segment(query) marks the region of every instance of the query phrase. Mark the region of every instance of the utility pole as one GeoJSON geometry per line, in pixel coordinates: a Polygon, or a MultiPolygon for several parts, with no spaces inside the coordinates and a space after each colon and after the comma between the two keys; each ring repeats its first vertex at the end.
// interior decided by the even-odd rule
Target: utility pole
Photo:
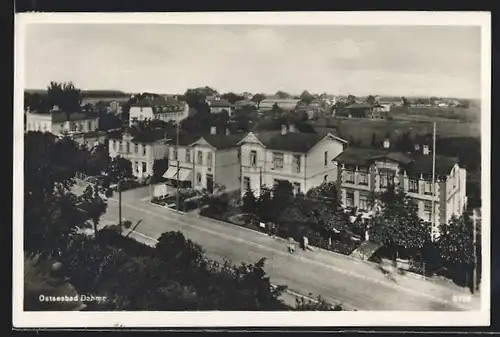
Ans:
{"type": "Polygon", "coordinates": [[[436,139],[436,124],[434,121],[433,126],[433,141],[432,154],[433,158],[432,163],[432,191],[431,212],[431,238],[434,242],[435,238],[435,185],[435,171],[436,139]]]}
{"type": "Polygon", "coordinates": [[[177,176],[176,191],[176,212],[179,212],[180,197],[179,192],[179,175],[180,171],[179,160],[179,151],[178,153],[179,145],[179,137],[180,127],[180,123],[177,123],[176,130],[176,153],[177,169],[176,178],[177,176]]]}
{"type": "Polygon", "coordinates": [[[119,219],[118,226],[119,224],[120,235],[121,235],[123,231],[122,226],[122,200],[121,191],[122,179],[120,175],[118,183],[118,188],[119,210],[119,219]]]}
{"type": "Polygon", "coordinates": [[[477,255],[476,234],[476,224],[477,220],[476,211],[474,208],[472,217],[473,223],[473,281],[472,294],[473,292],[474,294],[477,289],[477,255]]]}

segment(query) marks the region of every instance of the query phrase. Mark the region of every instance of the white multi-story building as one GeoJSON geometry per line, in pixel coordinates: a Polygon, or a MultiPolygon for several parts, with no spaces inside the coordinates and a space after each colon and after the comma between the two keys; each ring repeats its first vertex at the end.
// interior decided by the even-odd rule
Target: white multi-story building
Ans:
{"type": "Polygon", "coordinates": [[[165,132],[161,130],[155,130],[148,133],[140,134],[134,136],[127,132],[118,137],[110,137],[109,142],[109,154],[111,158],[119,156],[131,160],[133,175],[138,178],[146,178],[153,175],[153,168],[155,160],[163,159],[167,157],[168,151],[167,141],[165,132]]]}
{"type": "Polygon", "coordinates": [[[25,112],[26,116],[25,132],[32,131],[49,132],[59,137],[68,136],[78,143],[90,147],[100,144],[106,143],[106,131],[99,131],[99,117],[91,113],[81,112],[67,113],[59,110],[56,108],[48,113],[33,113],[29,111],[25,112]]]}
{"type": "Polygon", "coordinates": [[[370,193],[383,191],[390,185],[399,186],[417,203],[419,215],[424,221],[432,222],[432,203],[434,199],[434,227],[432,231],[433,236],[439,235],[439,224],[448,222],[453,215],[459,216],[464,212],[467,203],[466,190],[466,170],[459,167],[458,159],[436,155],[435,162],[435,193],[433,198],[432,175],[433,157],[430,153],[428,146],[423,146],[421,153],[409,154],[390,151],[388,139],[382,149],[349,148],[334,159],[334,163],[339,166],[337,181],[341,203],[345,208],[355,208],[362,212],[371,212],[373,205],[369,204],[370,193]]]}
{"type": "Polygon", "coordinates": [[[241,191],[242,195],[249,189],[258,195],[262,186],[272,186],[280,180],[286,180],[293,184],[297,192],[305,193],[310,189],[329,181],[337,181],[337,168],[331,161],[342,152],[347,142],[331,132],[305,133],[296,132],[292,124],[291,128],[283,125],[281,131],[269,131],[257,133],[250,133],[240,142],[241,148],[241,191]]]}
{"type": "Polygon", "coordinates": [[[129,125],[132,126],[138,121],[151,120],[160,120],[165,122],[172,121],[177,123],[183,120],[189,116],[189,108],[188,103],[172,99],[166,99],[161,97],[152,100],[146,99],[136,104],[131,105],[129,112],[129,125]]]}
{"type": "Polygon", "coordinates": [[[182,135],[179,139],[179,146],[176,146],[176,141],[174,140],[170,143],[169,158],[169,168],[163,177],[169,179],[174,185],[178,178],[183,187],[192,187],[198,190],[206,189],[209,193],[213,192],[216,185],[224,187],[226,192],[230,192],[237,191],[240,187],[240,171],[239,148],[238,144],[244,135],[236,134],[216,134],[216,128],[212,126],[210,134],[200,135],[196,136],[192,135],[182,135]]]}

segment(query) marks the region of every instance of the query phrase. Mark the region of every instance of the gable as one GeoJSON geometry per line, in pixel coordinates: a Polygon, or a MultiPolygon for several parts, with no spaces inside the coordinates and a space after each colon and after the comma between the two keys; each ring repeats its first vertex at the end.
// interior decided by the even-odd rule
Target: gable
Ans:
{"type": "Polygon", "coordinates": [[[343,147],[343,145],[347,143],[346,141],[329,133],[328,134],[315,144],[309,151],[311,151],[316,148],[333,142],[338,144],[343,147]]]}
{"type": "Polygon", "coordinates": [[[260,140],[254,134],[250,132],[249,134],[242,139],[239,143],[239,145],[252,144],[256,144],[261,146],[264,147],[264,146],[260,140]]]}
{"type": "Polygon", "coordinates": [[[199,139],[198,140],[191,144],[191,146],[200,146],[213,148],[212,144],[211,146],[203,137],[199,139]]]}

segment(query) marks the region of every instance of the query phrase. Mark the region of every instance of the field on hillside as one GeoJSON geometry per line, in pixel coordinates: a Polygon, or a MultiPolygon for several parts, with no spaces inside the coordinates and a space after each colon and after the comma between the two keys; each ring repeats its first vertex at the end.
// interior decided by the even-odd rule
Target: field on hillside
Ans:
{"type": "Polygon", "coordinates": [[[430,107],[396,107],[391,110],[390,114],[395,119],[413,119],[417,118],[421,120],[438,121],[446,121],[446,120],[462,122],[479,122],[481,113],[479,106],[472,106],[468,108],[430,107]]]}
{"type": "MultiPolygon", "coordinates": [[[[433,128],[433,124],[429,122],[414,121],[406,120],[380,120],[358,119],[341,119],[335,118],[330,121],[329,125],[337,127],[342,137],[349,141],[351,138],[365,145],[370,144],[374,133],[377,140],[384,139],[388,133],[392,137],[396,138],[403,133],[408,132],[413,135],[417,135],[432,134],[433,128]]],[[[438,137],[443,138],[467,137],[480,138],[480,123],[458,123],[454,121],[436,121],[436,133],[438,137]]]]}

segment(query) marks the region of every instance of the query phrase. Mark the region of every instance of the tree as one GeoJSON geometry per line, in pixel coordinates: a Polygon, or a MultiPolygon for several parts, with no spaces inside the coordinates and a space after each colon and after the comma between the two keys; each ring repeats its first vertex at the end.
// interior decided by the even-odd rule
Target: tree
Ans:
{"type": "Polygon", "coordinates": [[[294,198],[294,187],[289,181],[281,180],[275,183],[272,189],[272,205],[274,209],[273,215],[274,213],[278,219],[284,211],[293,204],[294,198]]]}
{"type": "Polygon", "coordinates": [[[401,189],[394,186],[389,186],[386,190],[378,195],[379,204],[370,229],[370,236],[373,240],[381,243],[392,252],[394,261],[396,260],[400,251],[403,251],[412,257],[418,256],[423,246],[430,241],[430,227],[419,218],[417,206],[412,199],[405,194],[401,189]]]}
{"type": "Polygon", "coordinates": [[[108,176],[111,183],[117,183],[123,180],[128,179],[133,177],[132,164],[129,160],[120,156],[117,156],[111,160],[109,167],[108,176]]]}
{"type": "Polygon", "coordinates": [[[327,302],[319,295],[316,301],[309,300],[304,298],[296,298],[296,306],[295,310],[300,311],[343,311],[341,304],[332,305],[327,302]]]}
{"type": "Polygon", "coordinates": [[[406,97],[401,97],[402,102],[404,107],[408,107],[410,104],[410,103],[406,97]]]}
{"type": "Polygon", "coordinates": [[[274,103],[271,109],[271,112],[274,117],[277,117],[282,115],[283,113],[283,111],[277,103],[274,103]]]}
{"type": "Polygon", "coordinates": [[[375,97],[372,95],[368,95],[366,99],[366,103],[370,105],[374,105],[375,103],[375,97]]]}
{"type": "Polygon", "coordinates": [[[49,106],[52,107],[57,106],[61,110],[67,113],[78,112],[81,108],[81,91],[74,86],[72,82],[65,83],[51,82],[47,89],[47,97],[49,106]]]}
{"type": "Polygon", "coordinates": [[[301,101],[306,102],[304,103],[309,104],[313,101],[314,97],[314,96],[310,94],[307,90],[305,90],[301,93],[300,97],[301,101]]]}
{"type": "Polygon", "coordinates": [[[100,186],[96,185],[92,186],[88,185],[83,194],[79,198],[81,199],[79,208],[86,212],[86,216],[92,221],[94,232],[96,239],[98,235],[98,228],[100,217],[106,212],[107,206],[106,202],[102,199],[99,193],[101,189],[100,186]]]}
{"type": "Polygon", "coordinates": [[[232,104],[236,104],[234,103],[241,100],[244,100],[244,96],[236,94],[232,92],[227,93],[223,94],[221,96],[222,99],[226,99],[228,101],[232,104]]]}
{"type": "Polygon", "coordinates": [[[156,183],[162,180],[163,174],[167,171],[168,167],[168,158],[161,158],[163,159],[158,159],[154,161],[153,166],[153,168],[152,183],[156,183]]]}
{"type": "Polygon", "coordinates": [[[259,197],[257,201],[257,211],[260,221],[264,222],[268,222],[274,219],[273,215],[272,194],[272,190],[264,186],[261,186],[259,197]]]}
{"type": "Polygon", "coordinates": [[[180,267],[198,266],[203,257],[203,251],[201,247],[190,240],[186,239],[181,232],[177,231],[178,232],[168,232],[164,233],[160,236],[156,245],[155,252],[159,258],[171,264],[174,264],[180,267]]]}
{"type": "Polygon", "coordinates": [[[27,111],[28,109],[32,112],[36,112],[40,113],[44,112],[48,112],[49,108],[48,105],[47,94],[45,93],[46,94],[33,93],[25,92],[24,95],[24,110],[27,111]]]}
{"type": "Polygon", "coordinates": [[[290,94],[283,91],[277,91],[275,95],[277,97],[281,99],[283,99],[290,98],[290,94]]]}
{"type": "Polygon", "coordinates": [[[240,109],[238,109],[232,117],[232,119],[236,124],[236,128],[244,132],[249,132],[253,124],[258,121],[258,115],[256,107],[250,106],[244,106],[240,109]]]}
{"type": "Polygon", "coordinates": [[[376,138],[376,134],[374,133],[372,133],[371,144],[372,148],[376,148],[377,146],[376,138]]]}
{"type": "Polygon", "coordinates": [[[351,94],[349,94],[347,98],[346,104],[349,105],[354,104],[352,103],[356,103],[356,96],[355,96],[351,94]]]}
{"type": "Polygon", "coordinates": [[[252,189],[247,189],[242,199],[243,204],[242,208],[243,212],[250,214],[254,214],[256,212],[257,206],[257,201],[254,194],[251,190],[252,189]]]}
{"type": "Polygon", "coordinates": [[[266,96],[264,94],[258,93],[254,95],[251,100],[257,103],[258,106],[262,100],[266,99],[266,96]]]}
{"type": "Polygon", "coordinates": [[[91,176],[99,176],[103,174],[103,173],[107,171],[110,163],[110,158],[108,152],[107,146],[103,144],[99,144],[92,148],[90,152],[87,164],[87,168],[85,173],[91,176]]]}
{"type": "Polygon", "coordinates": [[[24,168],[24,250],[31,255],[38,255],[51,258],[59,258],[67,252],[72,239],[79,228],[84,228],[88,226],[87,221],[95,215],[81,210],[90,199],[78,197],[69,191],[75,183],[75,174],[85,168],[80,149],[74,142],[66,138],[60,140],[51,134],[36,132],[29,132],[25,134],[24,168]]]}
{"type": "Polygon", "coordinates": [[[474,262],[473,227],[471,221],[467,215],[464,215],[460,217],[452,217],[449,222],[450,223],[440,225],[440,237],[438,243],[439,250],[443,259],[449,266],[457,271],[465,271],[465,275],[468,275],[468,271],[474,262]]]}

